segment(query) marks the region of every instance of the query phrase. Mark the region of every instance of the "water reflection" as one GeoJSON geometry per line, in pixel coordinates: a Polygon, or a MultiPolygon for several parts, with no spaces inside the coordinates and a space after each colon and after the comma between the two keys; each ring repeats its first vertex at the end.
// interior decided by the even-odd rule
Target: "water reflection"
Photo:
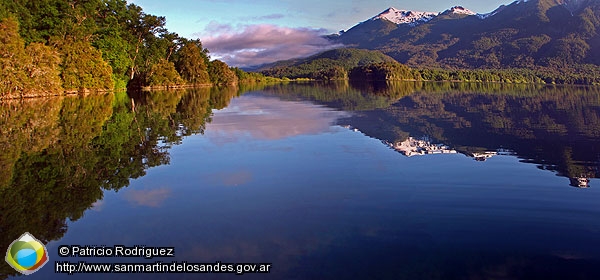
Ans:
{"type": "Polygon", "coordinates": [[[405,141],[393,143],[388,142],[384,140],[382,141],[395,150],[408,157],[417,156],[437,154],[452,154],[458,152],[443,144],[434,144],[426,137],[416,139],[412,137],[408,137],[405,141]]]}
{"type": "MultiPolygon", "coordinates": [[[[312,86],[298,84],[294,90],[295,96],[307,98],[329,106],[355,112],[352,116],[342,120],[340,124],[358,129],[367,135],[378,139],[405,154],[430,153],[440,150],[431,146],[447,146],[448,151],[456,151],[483,162],[498,153],[503,154],[507,151],[518,156],[524,162],[538,165],[540,169],[555,171],[558,175],[570,178],[571,186],[584,188],[589,187],[589,178],[600,178],[600,89],[596,87],[550,87],[531,85],[485,84],[479,83],[403,83],[323,84],[324,90],[313,90],[312,86]],[[428,143],[419,144],[414,141],[424,138],[428,143]]],[[[285,90],[269,87],[266,91],[279,96],[285,96],[285,90]]]]}
{"type": "MultiPolygon", "coordinates": [[[[585,280],[598,276],[597,201],[593,188],[580,193],[567,188],[543,192],[556,178],[546,171],[535,172],[535,166],[569,178],[573,187],[595,186],[588,178],[598,178],[600,130],[600,95],[595,88],[563,88],[470,84],[401,83],[396,85],[338,83],[277,85],[243,94],[231,88],[14,101],[0,105],[0,144],[5,152],[0,157],[0,250],[27,230],[43,241],[121,243],[177,246],[179,260],[195,261],[272,262],[277,265],[276,278],[324,279],[329,278],[458,279],[568,277],[576,270],[585,280]],[[381,141],[336,127],[336,123],[381,141]],[[404,157],[385,148],[381,142],[411,159],[404,157]],[[454,153],[470,156],[472,161],[454,153]],[[65,238],[69,224],[71,235],[65,238]]],[[[0,278],[16,273],[4,263],[0,267],[0,278]]],[[[56,276],[49,272],[38,277],[56,276]]]]}
{"type": "Polygon", "coordinates": [[[229,187],[236,186],[241,186],[246,184],[252,181],[253,177],[253,173],[248,170],[241,170],[237,171],[228,171],[212,173],[202,179],[207,181],[213,185],[217,185],[229,187]]]}
{"type": "Polygon", "coordinates": [[[307,135],[316,134],[328,131],[338,118],[347,115],[343,113],[305,102],[283,102],[278,98],[261,96],[249,93],[232,101],[229,107],[215,112],[211,122],[208,126],[211,133],[206,136],[216,141],[239,141],[239,139],[247,136],[253,139],[274,140],[300,135],[307,135]]]}
{"type": "Polygon", "coordinates": [[[162,189],[142,190],[130,190],[124,194],[124,198],[135,205],[150,207],[157,207],[161,206],[166,199],[170,196],[172,191],[171,188],[160,188],[162,189]]]}
{"type": "MultiPolygon", "coordinates": [[[[0,104],[0,144],[3,152],[0,157],[0,251],[5,251],[9,243],[24,232],[29,232],[44,242],[60,239],[67,230],[67,220],[75,221],[81,218],[87,209],[101,207],[99,202],[103,197],[103,190],[118,190],[129,185],[130,180],[144,176],[148,168],[170,163],[168,147],[181,143],[184,136],[203,132],[211,114],[211,106],[224,108],[233,96],[238,94],[236,90],[199,89],[191,91],[160,92],[132,94],[132,99],[124,94],[7,101],[0,104]]],[[[167,188],[149,191],[133,190],[125,198],[138,205],[157,207],[169,194],[167,188]]],[[[0,277],[16,273],[3,262],[0,268],[0,277]]]]}

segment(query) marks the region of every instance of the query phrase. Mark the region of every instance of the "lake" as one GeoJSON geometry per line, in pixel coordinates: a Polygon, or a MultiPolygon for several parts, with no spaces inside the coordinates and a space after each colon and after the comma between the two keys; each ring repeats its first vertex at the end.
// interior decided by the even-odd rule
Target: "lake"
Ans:
{"type": "MultiPolygon", "coordinates": [[[[27,231],[47,245],[49,263],[27,279],[200,279],[600,279],[600,88],[436,83],[358,84],[343,83],[295,83],[242,89],[230,88],[39,99],[0,102],[0,233],[0,251],[5,252],[11,242],[27,231]],[[87,263],[236,263],[270,264],[269,274],[76,274],[55,273],[56,262],[87,263]],[[174,247],[174,257],[60,257],[59,250],[64,245],[102,247],[174,247]]],[[[2,261],[0,278],[20,278],[20,274],[2,261]]]]}

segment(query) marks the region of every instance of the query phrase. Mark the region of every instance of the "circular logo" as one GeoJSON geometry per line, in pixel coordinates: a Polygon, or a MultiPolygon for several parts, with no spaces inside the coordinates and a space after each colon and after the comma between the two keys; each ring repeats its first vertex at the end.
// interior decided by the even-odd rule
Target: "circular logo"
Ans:
{"type": "Polygon", "coordinates": [[[6,254],[6,260],[8,264],[16,270],[26,275],[32,274],[38,270],[48,262],[48,254],[44,245],[32,235],[28,233],[25,233],[18,239],[13,242],[9,247],[6,254]]]}

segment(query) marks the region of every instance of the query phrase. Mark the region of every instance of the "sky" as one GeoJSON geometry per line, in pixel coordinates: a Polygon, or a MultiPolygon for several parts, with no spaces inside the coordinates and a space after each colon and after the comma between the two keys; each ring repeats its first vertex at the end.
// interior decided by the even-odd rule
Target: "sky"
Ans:
{"type": "Polygon", "coordinates": [[[280,60],[311,55],[321,51],[337,47],[320,36],[345,30],[380,13],[389,7],[408,10],[436,12],[441,12],[453,6],[459,5],[478,13],[489,13],[502,4],[509,4],[513,0],[456,0],[452,1],[440,0],[420,1],[408,0],[382,1],[374,0],[351,0],[347,1],[331,0],[179,0],[172,1],[158,0],[129,0],[128,2],[141,6],[146,13],[166,17],[168,30],[190,39],[199,38],[210,51],[211,58],[222,60],[232,66],[242,67],[272,62],[280,60]]]}

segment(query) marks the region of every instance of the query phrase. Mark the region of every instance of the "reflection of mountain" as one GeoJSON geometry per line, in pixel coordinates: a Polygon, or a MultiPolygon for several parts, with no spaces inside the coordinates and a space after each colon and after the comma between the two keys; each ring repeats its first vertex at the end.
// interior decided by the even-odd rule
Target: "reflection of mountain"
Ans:
{"type": "Polygon", "coordinates": [[[447,146],[442,144],[434,144],[428,139],[426,137],[421,139],[417,139],[410,137],[405,140],[401,142],[391,143],[384,140],[384,144],[386,144],[395,150],[408,157],[420,155],[446,154],[450,154],[457,153],[457,151],[451,149],[447,146]]]}
{"type": "Polygon", "coordinates": [[[463,153],[476,155],[486,151],[506,148],[514,151],[525,162],[537,164],[543,169],[557,171],[559,175],[571,178],[582,178],[599,177],[598,163],[600,152],[600,94],[597,89],[587,88],[544,88],[537,94],[524,94],[518,92],[497,94],[470,92],[415,93],[400,99],[389,108],[364,112],[356,115],[348,121],[370,135],[379,138],[384,138],[396,134],[398,138],[388,140],[393,141],[404,139],[405,135],[427,135],[463,153]],[[392,131],[403,131],[400,133],[389,133],[392,131]]]}
{"type": "MultiPolygon", "coordinates": [[[[411,137],[430,136],[432,143],[442,143],[463,154],[482,159],[489,156],[486,152],[502,149],[512,151],[524,162],[537,164],[541,169],[555,171],[561,176],[572,178],[572,186],[585,186],[586,178],[600,178],[599,166],[600,150],[600,89],[592,87],[546,87],[522,85],[451,83],[418,83],[368,84],[338,86],[324,85],[325,90],[299,86],[291,93],[337,108],[355,111],[351,117],[341,120],[340,123],[356,127],[365,134],[394,144],[400,143],[411,137]],[[375,106],[371,101],[379,102],[375,106]]],[[[266,90],[278,95],[283,94],[275,89],[266,90]]]]}
{"type": "MultiPolygon", "coordinates": [[[[419,156],[443,154],[455,154],[460,153],[457,151],[444,144],[438,143],[432,143],[430,138],[426,136],[418,138],[409,137],[402,141],[390,142],[387,140],[381,140],[382,143],[400,153],[408,157],[419,156]]],[[[512,151],[501,148],[495,151],[485,151],[469,153],[465,153],[463,154],[477,161],[485,161],[490,158],[499,155],[515,155],[512,151]]],[[[360,130],[349,125],[343,125],[341,126],[357,132],[361,132],[360,130]]]]}
{"type": "MultiPolygon", "coordinates": [[[[126,94],[13,101],[0,103],[0,146],[3,152],[0,157],[0,251],[5,252],[9,243],[24,232],[29,232],[44,242],[61,238],[67,229],[66,219],[77,220],[97,201],[102,199],[104,190],[118,190],[129,185],[129,180],[143,176],[148,168],[169,163],[169,146],[180,142],[184,136],[204,132],[206,122],[210,120],[211,107],[225,107],[237,92],[233,89],[228,90],[201,89],[190,91],[160,92],[137,94],[131,99],[126,94]]],[[[151,205],[159,203],[159,197],[168,195],[160,192],[146,193],[138,192],[130,198],[140,204],[151,205]]],[[[17,272],[4,263],[0,267],[0,279],[17,272]]]]}

